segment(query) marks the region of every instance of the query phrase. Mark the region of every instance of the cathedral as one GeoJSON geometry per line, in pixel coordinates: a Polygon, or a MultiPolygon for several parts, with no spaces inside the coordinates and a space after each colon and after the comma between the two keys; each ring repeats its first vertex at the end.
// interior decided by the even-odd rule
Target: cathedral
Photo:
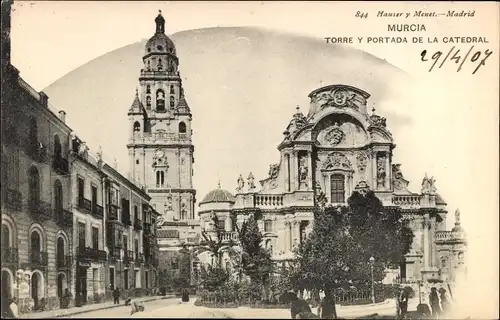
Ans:
{"type": "MultiPolygon", "coordinates": [[[[458,210],[455,215],[456,225],[451,231],[447,231],[446,220],[448,212],[445,200],[437,193],[435,178],[425,175],[420,192],[413,192],[408,189],[409,181],[404,178],[400,164],[393,163],[394,138],[387,127],[386,119],[370,110],[369,93],[353,86],[338,84],[318,88],[309,94],[310,106],[306,116],[298,108],[284,132],[283,140],[278,144],[279,162],[270,165],[268,177],[257,182],[253,174],[238,177],[235,195],[219,186],[203,197],[195,216],[196,194],[192,184],[194,157],[191,123],[192,115],[185,96],[179,71],[179,60],[174,43],[165,33],[165,20],[161,13],[155,19],[156,31],[146,44],[139,79],[140,86],[128,112],[130,124],[129,157],[133,179],[147,188],[153,208],[163,216],[158,221],[159,268],[166,280],[186,276],[193,285],[198,263],[210,263],[209,253],[195,254],[202,230],[209,234],[217,230],[223,231],[223,241],[238,240],[231,215],[236,214],[238,224],[257,211],[262,218],[258,222],[264,237],[263,245],[272,250],[272,259],[278,263],[294,260],[293,250],[311,232],[314,221],[313,210],[318,194],[322,194],[329,206],[345,204],[353,191],[372,190],[385,206],[397,209],[408,219],[415,236],[412,247],[397,277],[405,282],[452,282],[464,267],[466,241],[458,210]],[[218,226],[213,223],[213,216],[217,216],[218,226]]],[[[225,265],[229,268],[233,262],[225,255],[225,265]]]]}

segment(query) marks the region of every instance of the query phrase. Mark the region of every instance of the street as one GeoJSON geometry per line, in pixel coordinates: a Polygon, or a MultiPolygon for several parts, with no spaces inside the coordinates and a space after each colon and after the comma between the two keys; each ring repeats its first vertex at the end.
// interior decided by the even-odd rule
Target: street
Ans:
{"type": "MultiPolygon", "coordinates": [[[[123,305],[123,300],[122,302],[122,306],[103,310],[93,311],[86,313],[78,314],[66,317],[67,318],[126,318],[130,317],[131,307],[123,305]]],[[[180,298],[172,298],[170,299],[165,299],[153,301],[148,302],[144,303],[145,308],[145,312],[155,311],[165,307],[179,303],[180,298]]]]}

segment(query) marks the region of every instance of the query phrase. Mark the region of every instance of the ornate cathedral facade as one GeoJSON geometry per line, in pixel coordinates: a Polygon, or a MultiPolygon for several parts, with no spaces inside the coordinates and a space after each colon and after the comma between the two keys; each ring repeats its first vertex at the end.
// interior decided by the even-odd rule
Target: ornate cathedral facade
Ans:
{"type": "Polygon", "coordinates": [[[451,281],[463,268],[466,245],[465,235],[460,225],[459,212],[456,213],[456,224],[452,231],[446,231],[446,218],[448,213],[445,201],[437,192],[434,178],[425,176],[419,194],[408,190],[409,181],[404,178],[400,164],[393,163],[394,138],[387,127],[386,119],[369,110],[369,94],[360,89],[346,85],[330,85],[313,91],[309,95],[311,103],[307,116],[297,110],[284,132],[284,138],[278,147],[280,158],[278,163],[270,165],[269,176],[256,185],[252,172],[245,179],[241,174],[237,181],[236,196],[219,188],[208,193],[201,203],[199,211],[202,229],[211,231],[215,227],[210,222],[213,215],[218,216],[219,228],[223,228],[225,233],[224,240],[237,239],[230,217],[231,213],[236,213],[238,223],[257,211],[262,218],[258,222],[264,237],[263,245],[271,249],[275,262],[293,260],[293,249],[311,232],[314,221],[313,209],[319,195],[330,206],[346,204],[348,197],[355,191],[372,190],[385,206],[397,209],[407,218],[415,236],[411,250],[406,256],[405,262],[400,271],[401,280],[409,282],[416,281],[430,282],[451,281]]]}

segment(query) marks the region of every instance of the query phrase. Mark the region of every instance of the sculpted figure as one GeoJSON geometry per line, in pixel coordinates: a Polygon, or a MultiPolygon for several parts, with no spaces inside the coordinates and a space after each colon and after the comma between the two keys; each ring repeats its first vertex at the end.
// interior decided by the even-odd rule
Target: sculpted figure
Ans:
{"type": "Polygon", "coordinates": [[[255,184],[254,180],[255,180],[253,175],[251,171],[247,179],[248,181],[248,186],[249,190],[251,190],[255,189],[255,184]]]}
{"type": "Polygon", "coordinates": [[[243,178],[241,174],[240,174],[237,180],[237,182],[238,186],[236,190],[238,191],[236,192],[241,192],[243,189],[245,183],[243,178]]]}

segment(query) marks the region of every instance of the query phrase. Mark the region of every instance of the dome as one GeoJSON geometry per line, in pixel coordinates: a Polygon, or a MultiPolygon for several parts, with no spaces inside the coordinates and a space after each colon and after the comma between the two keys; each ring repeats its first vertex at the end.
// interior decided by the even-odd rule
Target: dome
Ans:
{"type": "Polygon", "coordinates": [[[235,201],[235,197],[229,192],[221,188],[219,183],[218,188],[211,191],[207,193],[207,194],[204,198],[200,203],[200,205],[207,203],[219,203],[223,202],[234,203],[235,201]]]}
{"type": "Polygon", "coordinates": [[[162,54],[168,53],[176,55],[176,49],[174,43],[168,36],[163,33],[157,33],[149,39],[145,47],[145,55],[153,53],[164,53],[162,54]]]}

